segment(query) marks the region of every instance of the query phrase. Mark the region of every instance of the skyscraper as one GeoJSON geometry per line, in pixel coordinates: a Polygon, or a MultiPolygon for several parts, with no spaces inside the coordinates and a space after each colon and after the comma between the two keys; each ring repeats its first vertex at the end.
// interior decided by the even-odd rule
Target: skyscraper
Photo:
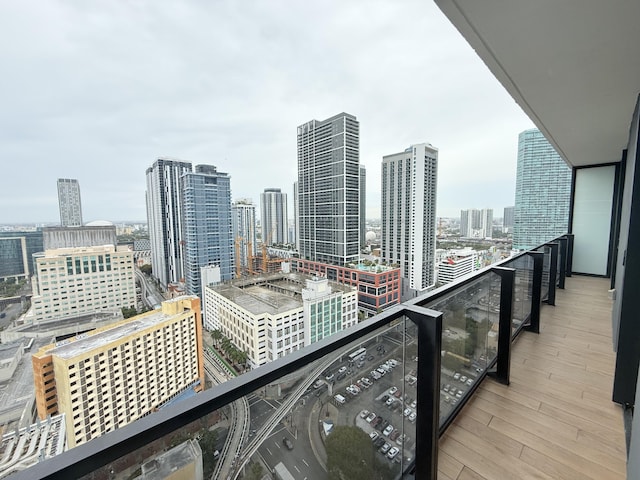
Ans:
{"type": "Polygon", "coordinates": [[[229,174],[218,172],[216,167],[211,165],[197,165],[194,172],[186,172],[182,178],[182,192],[184,243],[184,263],[186,290],[189,295],[201,295],[201,267],[215,265],[220,267],[221,281],[233,279],[233,236],[231,210],[231,191],[229,174]]]}
{"type": "Polygon", "coordinates": [[[62,178],[57,181],[58,196],[60,216],[61,226],[81,226],[83,222],[82,217],[82,212],[80,190],[78,180],[74,179],[64,179],[62,178]]]}
{"type": "Polygon", "coordinates": [[[468,210],[462,210],[461,213],[460,236],[464,238],[492,238],[493,209],[470,209],[468,210]]]}
{"type": "Polygon", "coordinates": [[[436,201],[438,150],[426,143],[412,145],[403,152],[382,157],[382,236],[381,255],[384,262],[400,265],[403,280],[403,298],[413,295],[435,284],[435,271],[436,201]]]}
{"type": "Polygon", "coordinates": [[[240,272],[246,271],[250,265],[250,256],[255,256],[257,247],[256,226],[256,217],[255,206],[250,199],[238,199],[232,205],[232,224],[233,236],[235,244],[235,256],[236,278],[240,272]]]}
{"type": "Polygon", "coordinates": [[[147,185],[146,196],[148,228],[151,244],[151,253],[153,276],[157,278],[161,285],[166,288],[168,284],[184,280],[184,238],[182,230],[182,219],[183,215],[181,199],[182,191],[182,175],[192,170],[192,163],[165,158],[159,158],[146,172],[146,181],[147,185]]]}
{"type": "Polygon", "coordinates": [[[280,188],[267,188],[260,196],[261,219],[262,233],[262,240],[266,245],[281,244],[289,243],[288,235],[287,193],[282,193],[280,188]]]}
{"type": "Polygon", "coordinates": [[[519,134],[518,153],[513,244],[514,249],[529,249],[567,232],[568,226],[572,172],[539,130],[531,129],[519,134]]]}
{"type": "Polygon", "coordinates": [[[366,246],[366,170],[365,166],[361,165],[360,168],[360,213],[359,211],[360,219],[360,246],[362,247],[366,246]]]}
{"type": "Polygon", "coordinates": [[[504,207],[503,220],[503,233],[513,232],[514,223],[515,211],[515,206],[504,207]]]}
{"type": "Polygon", "coordinates": [[[322,121],[312,120],[298,127],[297,132],[298,178],[298,224],[300,251],[300,256],[305,259],[338,265],[357,261],[359,253],[360,222],[359,123],[355,116],[344,112],[322,121]]]}

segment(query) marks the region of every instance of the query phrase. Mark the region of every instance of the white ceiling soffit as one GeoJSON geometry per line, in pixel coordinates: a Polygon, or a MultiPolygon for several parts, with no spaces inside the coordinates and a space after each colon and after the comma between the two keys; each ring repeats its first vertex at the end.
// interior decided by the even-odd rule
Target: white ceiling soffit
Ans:
{"type": "Polygon", "coordinates": [[[592,165],[619,161],[628,140],[629,127],[640,88],[640,0],[434,0],[439,7],[470,44],[496,77],[567,162],[573,166],[592,165]]]}

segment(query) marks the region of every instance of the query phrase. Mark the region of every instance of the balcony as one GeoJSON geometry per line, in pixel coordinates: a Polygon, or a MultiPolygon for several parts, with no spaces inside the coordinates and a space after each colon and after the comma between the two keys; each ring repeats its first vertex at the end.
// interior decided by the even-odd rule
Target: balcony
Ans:
{"type": "MultiPolygon", "coordinates": [[[[599,278],[571,276],[571,234],[388,310],[356,326],[180,402],[15,474],[8,478],[136,478],[141,466],[189,438],[203,438],[207,431],[217,431],[221,454],[214,463],[212,452],[203,447],[204,469],[208,478],[250,478],[252,469],[287,471],[294,478],[328,478],[327,472],[339,470],[344,478],[399,478],[482,479],[527,478],[625,478],[626,454],[621,408],[610,401],[615,357],[611,347],[610,301],[607,297],[608,281],[599,278]]],[[[207,356],[210,375],[219,376],[211,356],[207,356]]]]}

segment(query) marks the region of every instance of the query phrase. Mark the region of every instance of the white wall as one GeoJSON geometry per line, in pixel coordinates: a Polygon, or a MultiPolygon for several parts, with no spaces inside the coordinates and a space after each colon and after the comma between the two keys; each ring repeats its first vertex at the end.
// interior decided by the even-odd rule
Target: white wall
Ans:
{"type": "Polygon", "coordinates": [[[572,271],[578,273],[582,273],[598,275],[606,275],[609,246],[612,207],[615,176],[615,165],[579,169],[575,170],[575,189],[573,210],[572,231],[574,235],[574,245],[572,271]]]}

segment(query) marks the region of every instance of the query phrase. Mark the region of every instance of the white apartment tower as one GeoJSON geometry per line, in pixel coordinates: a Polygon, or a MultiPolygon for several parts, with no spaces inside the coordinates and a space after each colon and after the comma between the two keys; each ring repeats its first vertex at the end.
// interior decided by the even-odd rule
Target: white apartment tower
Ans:
{"type": "Polygon", "coordinates": [[[235,255],[236,277],[241,272],[246,271],[250,265],[250,257],[255,256],[257,247],[256,226],[256,212],[255,206],[250,199],[238,199],[232,205],[231,209],[233,236],[235,244],[235,255]]]}
{"type": "Polygon", "coordinates": [[[312,120],[298,127],[297,133],[298,181],[297,203],[298,211],[298,223],[297,227],[300,256],[305,259],[341,266],[358,260],[360,241],[360,183],[359,148],[359,123],[355,116],[344,112],[322,121],[312,120]]]}
{"type": "Polygon", "coordinates": [[[58,198],[61,224],[63,227],[74,226],[79,226],[83,225],[80,189],[78,180],[74,179],[59,178],[57,182],[58,198]]]}
{"type": "Polygon", "coordinates": [[[169,283],[184,281],[184,267],[185,259],[183,225],[182,184],[182,175],[192,171],[192,163],[160,157],[151,167],[146,170],[146,181],[147,185],[146,196],[148,228],[151,245],[151,254],[153,274],[165,289],[169,283]]]}
{"type": "Polygon", "coordinates": [[[492,238],[493,226],[493,209],[486,208],[481,210],[477,209],[461,210],[460,236],[464,238],[492,238]]]}
{"type": "Polygon", "coordinates": [[[266,245],[281,244],[289,243],[288,234],[287,193],[282,193],[280,188],[266,188],[260,197],[262,236],[262,240],[266,245]]]}
{"type": "Polygon", "coordinates": [[[414,144],[402,152],[382,157],[382,236],[381,255],[384,262],[400,265],[403,285],[403,300],[434,285],[435,281],[434,265],[435,261],[437,167],[439,151],[428,143],[414,144]]]}

